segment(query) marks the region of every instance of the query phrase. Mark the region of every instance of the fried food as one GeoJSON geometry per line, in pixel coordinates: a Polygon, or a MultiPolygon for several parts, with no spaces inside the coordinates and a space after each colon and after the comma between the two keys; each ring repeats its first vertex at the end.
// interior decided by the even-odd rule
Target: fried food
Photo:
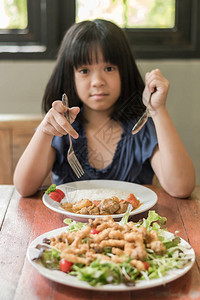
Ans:
{"type": "Polygon", "coordinates": [[[110,261],[117,263],[122,263],[129,259],[131,265],[140,271],[145,270],[145,266],[143,262],[146,260],[147,256],[146,248],[149,248],[157,254],[163,254],[167,251],[164,245],[158,238],[157,232],[153,231],[148,232],[145,227],[136,227],[134,223],[130,222],[124,225],[121,225],[115,222],[111,216],[107,216],[102,218],[100,217],[93,220],[90,219],[88,224],[83,228],[78,231],[72,232],[64,232],[56,237],[50,239],[51,245],[61,251],[61,258],[64,258],[68,261],[75,263],[80,263],[88,265],[94,260],[98,258],[101,262],[110,261]],[[96,234],[92,233],[91,229],[96,229],[96,234]],[[111,255],[107,255],[107,250],[110,249],[111,255]]]}

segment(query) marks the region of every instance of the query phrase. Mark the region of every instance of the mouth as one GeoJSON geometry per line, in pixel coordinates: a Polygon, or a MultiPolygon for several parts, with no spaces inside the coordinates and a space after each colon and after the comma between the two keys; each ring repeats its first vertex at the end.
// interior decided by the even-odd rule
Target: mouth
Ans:
{"type": "Polygon", "coordinates": [[[95,94],[91,94],[91,97],[95,99],[102,99],[106,97],[107,96],[109,95],[106,93],[93,93],[95,94]]]}

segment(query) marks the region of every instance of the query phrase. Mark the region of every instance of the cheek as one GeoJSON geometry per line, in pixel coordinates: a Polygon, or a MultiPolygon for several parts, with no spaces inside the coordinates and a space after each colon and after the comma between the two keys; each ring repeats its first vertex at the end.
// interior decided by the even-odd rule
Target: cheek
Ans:
{"type": "Polygon", "coordinates": [[[82,81],[78,80],[75,76],[75,88],[78,95],[80,94],[81,91],[82,93],[83,87],[82,81]]]}
{"type": "Polygon", "coordinates": [[[76,81],[75,82],[75,88],[77,95],[81,101],[82,102],[84,103],[86,98],[87,98],[88,94],[88,90],[89,90],[86,85],[85,82],[78,80],[76,81]]]}
{"type": "Polygon", "coordinates": [[[120,77],[117,77],[115,81],[114,82],[114,90],[115,88],[116,95],[120,96],[121,92],[121,81],[120,77]]]}

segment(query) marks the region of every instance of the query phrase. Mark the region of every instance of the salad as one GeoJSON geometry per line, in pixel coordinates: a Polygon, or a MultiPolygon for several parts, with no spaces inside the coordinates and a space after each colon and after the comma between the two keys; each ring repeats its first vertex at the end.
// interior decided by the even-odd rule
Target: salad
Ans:
{"type": "Polygon", "coordinates": [[[73,276],[80,280],[85,281],[94,287],[110,284],[116,285],[122,283],[129,286],[134,285],[139,281],[144,280],[148,280],[165,277],[170,270],[181,269],[191,262],[192,257],[185,253],[185,248],[181,245],[179,237],[175,234],[167,234],[167,229],[163,227],[166,223],[166,218],[160,216],[154,211],[149,211],[148,217],[136,223],[128,222],[129,212],[127,212],[119,223],[114,222],[111,216],[99,217],[94,220],[90,220],[89,224],[72,221],[69,218],[64,220],[67,226],[60,235],[51,237],[50,239],[44,239],[42,243],[36,246],[39,251],[39,255],[32,260],[49,269],[55,270],[59,270],[73,276]]]}

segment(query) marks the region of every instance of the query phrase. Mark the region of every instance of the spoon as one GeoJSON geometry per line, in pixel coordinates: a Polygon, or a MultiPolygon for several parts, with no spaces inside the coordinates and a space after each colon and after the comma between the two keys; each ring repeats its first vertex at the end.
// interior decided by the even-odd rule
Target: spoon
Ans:
{"type": "Polygon", "coordinates": [[[154,92],[150,94],[149,99],[147,103],[146,109],[142,116],[140,118],[137,122],[133,127],[132,130],[132,134],[134,135],[140,131],[147,121],[149,116],[149,111],[148,107],[151,99],[151,97],[154,92]]]}

